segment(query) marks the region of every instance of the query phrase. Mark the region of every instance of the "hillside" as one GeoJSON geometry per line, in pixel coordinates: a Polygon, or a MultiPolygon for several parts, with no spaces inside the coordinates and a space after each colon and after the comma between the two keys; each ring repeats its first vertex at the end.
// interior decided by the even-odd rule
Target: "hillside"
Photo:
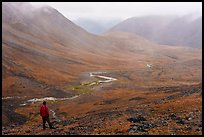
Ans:
{"type": "Polygon", "coordinates": [[[106,32],[113,32],[117,31],[128,32],[136,34],[144,37],[148,39],[156,42],[160,44],[170,45],[185,46],[197,48],[202,48],[202,17],[197,18],[193,19],[191,15],[188,15],[179,17],[173,16],[152,16],[136,17],[130,18],[116,25],[106,32]]]}
{"type": "Polygon", "coordinates": [[[202,50],[194,48],[165,45],[160,45],[145,38],[134,34],[119,32],[113,32],[98,36],[89,33],[66,18],[54,8],[46,6],[38,8],[34,7],[28,3],[2,3],[2,134],[8,134],[19,135],[32,134],[51,135],[56,134],[61,135],[75,134],[156,134],[201,134],[202,129],[201,125],[202,101],[202,50]],[[43,131],[41,118],[39,114],[39,108],[43,100],[47,100],[51,115],[50,117],[56,129],[43,131]],[[179,124],[180,120],[184,120],[183,124],[179,124]]]}

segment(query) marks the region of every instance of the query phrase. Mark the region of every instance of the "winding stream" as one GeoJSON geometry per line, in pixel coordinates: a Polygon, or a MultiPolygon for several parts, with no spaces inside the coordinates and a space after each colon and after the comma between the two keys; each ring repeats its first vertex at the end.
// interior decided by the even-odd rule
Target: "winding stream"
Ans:
{"type": "MultiPolygon", "coordinates": [[[[101,75],[102,74],[107,72],[90,72],[89,75],[90,73],[90,77],[94,77],[103,79],[105,80],[98,80],[97,82],[93,82],[90,84],[89,85],[89,86],[94,85],[98,83],[106,83],[111,82],[116,80],[118,80],[114,78],[101,75]]],[[[61,100],[65,100],[74,99],[80,96],[78,95],[76,95],[76,96],[64,98],[47,97],[41,98],[35,98],[27,100],[26,102],[29,103],[41,102],[47,100],[54,101],[61,100]]],[[[6,97],[2,98],[3,100],[8,99],[23,98],[23,97],[15,96],[13,97],[6,97]]],[[[25,101],[22,105],[21,103],[20,106],[24,106],[26,105],[25,101]]],[[[27,96],[23,96],[25,97],[27,96]]]]}
{"type": "Polygon", "coordinates": [[[53,101],[60,100],[64,100],[73,99],[78,97],[78,95],[75,96],[66,98],[58,98],[50,97],[40,98],[36,98],[28,100],[26,101],[29,102],[33,102],[31,103],[36,102],[41,102],[47,100],[53,101]]]}
{"type": "Polygon", "coordinates": [[[95,77],[105,79],[107,80],[100,80],[97,82],[101,83],[105,83],[110,82],[117,80],[117,79],[110,77],[100,75],[96,75],[92,73],[90,73],[90,77],[95,77]]]}
{"type": "MultiPolygon", "coordinates": [[[[41,102],[47,100],[51,101],[66,100],[74,99],[80,96],[81,95],[77,95],[72,97],[58,98],[52,97],[36,98],[30,99],[21,104],[18,105],[22,107],[25,106],[29,103],[33,103],[32,104],[36,102],[41,102]]],[[[114,78],[101,75],[102,74],[107,72],[93,72],[89,73],[90,75],[90,77],[94,77],[102,79],[105,79],[103,80],[98,80],[97,82],[93,82],[89,84],[89,86],[96,85],[99,83],[99,84],[102,83],[106,83],[111,82],[116,80],[118,80],[114,78]]],[[[13,99],[20,98],[24,98],[27,96],[21,96],[23,97],[17,96],[9,97],[9,96],[7,97],[3,97],[2,100],[13,99]]],[[[59,121],[59,120],[56,116],[56,114],[54,110],[50,109],[51,114],[52,112],[52,116],[55,120],[59,121]]]]}

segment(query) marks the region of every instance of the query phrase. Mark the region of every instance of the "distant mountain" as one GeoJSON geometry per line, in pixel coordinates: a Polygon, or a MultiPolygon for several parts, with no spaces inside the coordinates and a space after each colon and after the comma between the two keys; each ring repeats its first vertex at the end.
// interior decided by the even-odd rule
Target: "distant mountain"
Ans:
{"type": "Polygon", "coordinates": [[[121,21],[121,19],[104,20],[96,20],[84,18],[80,18],[76,20],[73,20],[74,24],[75,23],[89,32],[95,34],[100,34],[106,31],[121,21]]]}
{"type": "Polygon", "coordinates": [[[176,45],[193,47],[196,48],[202,48],[202,17],[197,18],[193,20],[191,15],[187,15],[182,17],[170,16],[154,16],[136,17],[130,18],[118,24],[106,32],[110,32],[115,31],[129,32],[142,36],[148,39],[156,42],[160,44],[176,45]]]}

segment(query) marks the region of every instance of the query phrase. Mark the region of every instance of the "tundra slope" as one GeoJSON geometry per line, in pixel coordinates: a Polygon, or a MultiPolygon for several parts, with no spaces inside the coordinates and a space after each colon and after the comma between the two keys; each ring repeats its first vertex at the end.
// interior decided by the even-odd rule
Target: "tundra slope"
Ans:
{"type": "MultiPolygon", "coordinates": [[[[2,113],[3,133],[6,134],[111,134],[129,134],[128,130],[130,125],[127,119],[133,114],[137,116],[136,110],[141,111],[142,116],[147,116],[145,110],[150,111],[152,104],[150,103],[174,93],[165,94],[160,91],[152,93],[152,88],[166,87],[188,85],[196,89],[196,85],[201,82],[202,66],[202,62],[201,51],[197,49],[180,47],[173,47],[166,45],[158,45],[141,37],[127,33],[111,33],[102,36],[98,36],[90,34],[66,18],[56,10],[50,7],[42,7],[37,9],[26,3],[2,3],[2,94],[4,98],[16,96],[20,98],[12,98],[2,101],[2,113]],[[67,97],[72,97],[78,94],[82,95],[78,98],[71,100],[49,102],[52,107],[52,112],[54,111],[62,123],[57,123],[61,132],[49,131],[41,131],[41,120],[38,113],[40,104],[36,103],[25,106],[18,106],[23,102],[30,99],[51,96],[56,98],[67,97]],[[106,77],[115,77],[117,81],[92,86],[88,87],[85,83],[90,83],[96,81],[85,74],[91,71],[103,71],[107,72],[106,77]],[[101,125],[96,124],[94,129],[94,121],[100,121],[101,125]],[[148,109],[143,110],[142,104],[146,104],[148,109]],[[93,121],[89,118],[95,116],[99,116],[93,121]],[[152,64],[151,68],[146,67],[147,64],[152,64]],[[5,125],[12,125],[11,129],[5,125]],[[119,125],[126,125],[120,129],[119,125]],[[11,124],[22,124],[17,126],[11,124]],[[127,109],[126,113],[122,111],[127,109]],[[140,102],[134,101],[139,99],[140,102]],[[67,130],[71,131],[66,133],[67,130]]],[[[196,90],[197,92],[192,92],[189,97],[193,105],[183,109],[182,107],[189,99],[185,98],[179,106],[178,111],[191,112],[196,113],[195,118],[201,113],[201,104],[200,90],[196,90]]],[[[200,134],[199,127],[195,127],[187,133],[196,134],[200,134]]],[[[168,104],[162,103],[160,108],[176,103],[179,99],[175,98],[168,104]]],[[[148,131],[149,134],[162,134],[158,128],[154,127],[154,132],[148,131]]],[[[165,133],[177,133],[174,129],[165,133]]],[[[179,134],[186,134],[185,131],[179,134]]],[[[166,128],[170,128],[167,124],[166,128]]],[[[171,113],[174,113],[174,108],[171,113]]],[[[132,134],[138,134],[137,132],[132,134]]]]}
{"type": "Polygon", "coordinates": [[[156,16],[150,15],[152,16],[136,17],[129,18],[119,23],[111,28],[107,31],[105,32],[127,32],[142,36],[143,37],[158,43],[160,44],[164,44],[178,46],[180,45],[189,47],[198,48],[202,49],[202,16],[196,18],[191,15],[179,16],[156,16]]]}

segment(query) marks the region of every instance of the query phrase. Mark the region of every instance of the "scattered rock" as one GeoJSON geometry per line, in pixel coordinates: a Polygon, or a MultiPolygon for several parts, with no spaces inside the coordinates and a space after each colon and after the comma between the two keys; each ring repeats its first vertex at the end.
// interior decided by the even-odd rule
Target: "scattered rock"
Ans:
{"type": "Polygon", "coordinates": [[[147,120],[143,117],[139,115],[138,117],[133,117],[126,119],[129,121],[134,123],[138,122],[145,121],[147,120]]]}
{"type": "Polygon", "coordinates": [[[29,130],[24,131],[27,133],[28,133],[32,132],[29,130]]]}
{"type": "Polygon", "coordinates": [[[146,123],[142,122],[144,123],[141,123],[138,125],[139,124],[131,125],[133,127],[129,128],[128,132],[130,133],[143,132],[148,132],[147,129],[152,128],[153,128],[157,125],[154,124],[145,122],[146,123]]]}
{"type": "Polygon", "coordinates": [[[136,125],[134,126],[128,130],[129,133],[142,132],[147,132],[143,126],[140,126],[136,125]]]}
{"type": "Polygon", "coordinates": [[[155,127],[155,125],[150,123],[145,123],[144,125],[143,123],[143,127],[146,129],[155,127]]]}
{"type": "Polygon", "coordinates": [[[201,129],[199,128],[197,128],[196,131],[201,131],[201,129]]]}
{"type": "Polygon", "coordinates": [[[202,127],[202,123],[198,125],[198,127],[202,127]]]}
{"type": "Polygon", "coordinates": [[[168,111],[171,111],[171,109],[168,109],[168,111]]]}
{"type": "Polygon", "coordinates": [[[176,115],[177,114],[173,113],[169,115],[170,118],[174,120],[176,119],[176,115]]]}
{"type": "Polygon", "coordinates": [[[1,133],[5,135],[9,133],[8,131],[4,131],[5,132],[1,133]]]}
{"type": "Polygon", "coordinates": [[[182,119],[178,121],[175,123],[181,124],[185,124],[185,120],[184,122],[182,119]]]}
{"type": "Polygon", "coordinates": [[[192,127],[187,127],[186,130],[192,130],[192,127]]]}
{"type": "Polygon", "coordinates": [[[12,128],[16,127],[16,125],[14,124],[12,124],[11,127],[12,128]]]}
{"type": "Polygon", "coordinates": [[[129,101],[136,100],[136,101],[144,99],[145,98],[139,97],[136,97],[129,99],[129,101]]]}

